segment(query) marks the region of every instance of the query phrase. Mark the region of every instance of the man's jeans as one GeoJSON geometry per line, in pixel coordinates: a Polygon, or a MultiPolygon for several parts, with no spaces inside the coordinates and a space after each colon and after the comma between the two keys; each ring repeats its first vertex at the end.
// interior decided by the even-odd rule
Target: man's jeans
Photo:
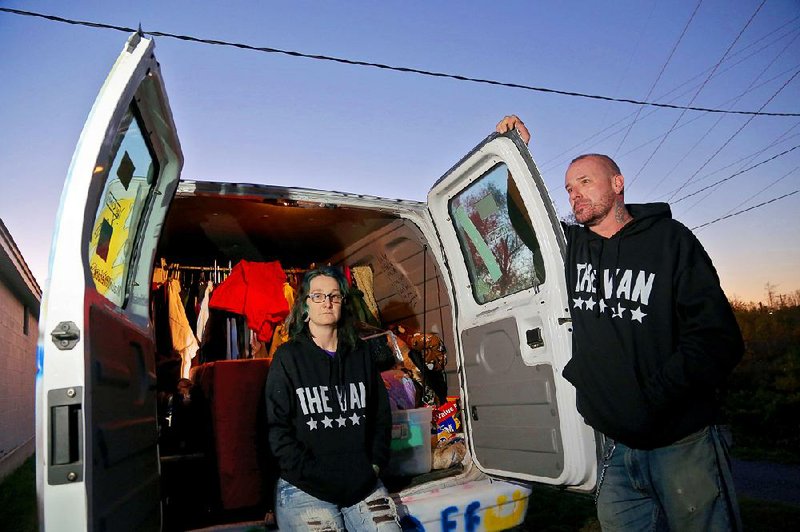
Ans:
{"type": "Polygon", "coordinates": [[[737,531],[742,529],[731,473],[727,447],[716,426],[710,426],[668,446],[651,450],[632,449],[620,443],[609,440],[601,473],[597,502],[599,520],[604,531],[737,531]]]}
{"type": "Polygon", "coordinates": [[[276,511],[277,525],[281,530],[324,531],[342,531],[359,532],[364,531],[399,532],[401,529],[398,523],[395,505],[382,483],[378,480],[374,491],[359,503],[348,507],[341,507],[314,497],[282,479],[279,478],[276,491],[276,511]]]}

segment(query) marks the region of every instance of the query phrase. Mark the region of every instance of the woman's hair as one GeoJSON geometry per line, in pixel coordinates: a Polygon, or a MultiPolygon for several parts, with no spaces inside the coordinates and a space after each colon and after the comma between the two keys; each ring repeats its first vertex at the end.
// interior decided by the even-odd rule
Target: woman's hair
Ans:
{"type": "Polygon", "coordinates": [[[301,283],[292,309],[286,320],[289,335],[292,339],[301,334],[310,335],[307,321],[310,289],[311,280],[319,276],[327,276],[336,280],[340,291],[343,297],[340,316],[337,329],[337,336],[340,347],[352,348],[355,344],[357,337],[351,303],[349,296],[350,292],[349,284],[339,268],[330,266],[321,266],[306,272],[301,283]]]}

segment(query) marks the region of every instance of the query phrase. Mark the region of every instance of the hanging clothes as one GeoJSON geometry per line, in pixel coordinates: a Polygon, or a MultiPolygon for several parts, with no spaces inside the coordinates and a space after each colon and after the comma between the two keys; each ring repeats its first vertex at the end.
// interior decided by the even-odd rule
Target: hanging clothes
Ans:
{"type": "Polygon", "coordinates": [[[204,328],[204,335],[201,343],[200,352],[200,362],[203,363],[227,359],[230,345],[230,330],[227,319],[236,315],[225,311],[214,309],[209,309],[209,314],[208,319],[204,328]]]}
{"type": "Polygon", "coordinates": [[[230,317],[227,321],[228,335],[227,358],[229,360],[238,360],[240,357],[240,352],[238,344],[238,338],[237,321],[236,317],[230,317]]]}
{"type": "Polygon", "coordinates": [[[172,337],[172,349],[179,354],[181,359],[181,367],[180,374],[181,378],[188,378],[192,360],[196,355],[199,348],[197,341],[187,319],[181,297],[181,292],[180,281],[177,279],[170,279],[168,285],[169,324],[172,337]]]}
{"type": "Polygon", "coordinates": [[[200,341],[201,346],[203,344],[206,325],[209,317],[209,301],[214,287],[212,281],[208,281],[205,285],[205,288],[202,293],[199,312],[198,313],[196,329],[197,337],[200,341]]]}
{"type": "Polygon", "coordinates": [[[373,272],[371,266],[354,266],[350,268],[356,285],[362,292],[364,302],[369,310],[372,314],[377,322],[380,322],[380,318],[378,306],[374,294],[374,287],[373,272]]]}
{"type": "Polygon", "coordinates": [[[155,290],[161,287],[167,282],[168,278],[168,273],[165,268],[160,266],[156,266],[153,271],[152,282],[152,289],[155,290]]]}
{"type": "Polygon", "coordinates": [[[266,262],[251,262],[242,260],[232,268],[229,276],[212,293],[209,307],[229,311],[246,316],[248,327],[256,332],[260,341],[267,341],[271,339],[274,326],[282,321],[289,313],[289,307],[283,294],[283,287],[286,282],[286,275],[278,261],[266,262]]]}
{"type": "MultiPolygon", "coordinates": [[[[275,331],[273,335],[268,354],[269,357],[272,357],[279,346],[288,341],[289,337],[289,332],[285,322],[281,322],[275,327],[275,331]]],[[[290,309],[294,306],[296,291],[288,281],[283,287],[283,294],[290,309]]]]}

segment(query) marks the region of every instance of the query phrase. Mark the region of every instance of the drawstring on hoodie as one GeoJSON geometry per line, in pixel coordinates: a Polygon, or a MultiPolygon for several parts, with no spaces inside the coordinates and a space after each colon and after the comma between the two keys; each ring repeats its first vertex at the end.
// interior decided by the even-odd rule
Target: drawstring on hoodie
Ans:
{"type": "Polygon", "coordinates": [[[600,251],[598,257],[597,264],[593,266],[596,278],[595,281],[599,286],[599,290],[596,291],[598,298],[597,305],[594,306],[595,310],[595,316],[600,317],[600,302],[606,299],[605,288],[605,284],[602,273],[602,259],[605,246],[605,242],[604,239],[600,239],[600,251]]]}
{"type": "MultiPolygon", "coordinates": [[[[600,302],[606,300],[608,295],[605,291],[605,279],[603,273],[603,256],[605,251],[606,243],[613,243],[615,247],[613,266],[610,270],[612,278],[616,273],[619,265],[620,251],[622,244],[622,240],[626,237],[625,226],[620,231],[620,232],[608,239],[597,237],[600,247],[596,262],[592,260],[592,267],[595,273],[596,293],[598,297],[597,305],[594,306],[595,317],[599,317],[601,313],[601,307],[600,302]]],[[[590,248],[590,261],[593,256],[590,248]]],[[[589,241],[590,246],[592,241],[589,241]]]]}

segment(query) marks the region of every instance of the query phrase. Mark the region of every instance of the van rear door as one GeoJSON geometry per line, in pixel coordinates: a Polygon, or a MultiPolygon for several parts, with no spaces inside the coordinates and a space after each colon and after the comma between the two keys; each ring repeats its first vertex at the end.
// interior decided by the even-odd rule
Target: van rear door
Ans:
{"type": "Polygon", "coordinates": [[[183,159],[152,41],[134,33],[127,42],[95,100],[75,150],[61,198],[51,250],[49,278],[42,307],[42,333],[39,340],[37,386],[37,484],[40,524],[44,530],[151,530],[160,528],[159,463],[157,446],[156,385],[153,333],[149,317],[150,283],[156,243],[167,208],[177,186],[183,159]]]}
{"type": "Polygon", "coordinates": [[[574,388],[561,375],[571,353],[571,328],[564,274],[565,241],[561,225],[538,170],[516,132],[490,136],[435,184],[428,195],[428,207],[436,227],[450,274],[454,296],[455,322],[465,425],[475,464],[488,474],[592,490],[595,482],[596,458],[594,433],[577,414],[574,388]]]}

